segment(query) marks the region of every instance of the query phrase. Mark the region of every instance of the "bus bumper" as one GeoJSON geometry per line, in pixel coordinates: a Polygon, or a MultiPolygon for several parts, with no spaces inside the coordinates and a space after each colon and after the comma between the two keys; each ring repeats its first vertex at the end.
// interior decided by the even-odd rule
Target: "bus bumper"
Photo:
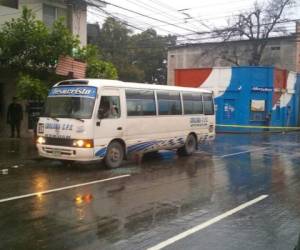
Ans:
{"type": "Polygon", "coordinates": [[[94,152],[94,148],[84,148],[66,147],[49,145],[41,144],[37,144],[37,147],[39,155],[43,157],[62,160],[79,161],[91,161],[97,159],[101,159],[98,157],[96,158],[94,152]]]}

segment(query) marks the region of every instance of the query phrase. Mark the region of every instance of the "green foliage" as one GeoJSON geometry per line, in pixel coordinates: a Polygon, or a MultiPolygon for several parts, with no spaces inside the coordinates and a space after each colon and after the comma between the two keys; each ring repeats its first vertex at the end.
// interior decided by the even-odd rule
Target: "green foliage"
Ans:
{"type": "Polygon", "coordinates": [[[125,80],[130,80],[127,76],[126,68],[129,68],[130,63],[130,54],[128,49],[126,48],[130,46],[130,36],[131,31],[125,25],[118,21],[113,18],[107,18],[101,29],[101,38],[98,45],[100,47],[102,55],[104,60],[110,61],[116,66],[120,79],[125,80]]]}
{"type": "Polygon", "coordinates": [[[80,60],[85,61],[88,63],[95,60],[100,60],[101,58],[99,49],[94,45],[88,45],[82,48],[79,48],[74,54],[75,58],[80,60]]]}
{"type": "Polygon", "coordinates": [[[117,79],[118,76],[117,71],[113,64],[112,63],[99,60],[95,60],[88,63],[87,71],[86,73],[88,78],[100,78],[113,79],[117,79]]]}
{"type": "Polygon", "coordinates": [[[166,76],[160,76],[161,73],[166,74],[166,64],[165,66],[167,55],[167,47],[175,44],[175,38],[171,36],[161,36],[157,34],[155,30],[149,29],[145,31],[132,37],[132,40],[135,48],[133,58],[140,69],[144,72],[145,76],[145,82],[151,82],[155,81],[155,77],[160,83],[166,83],[166,76]]]}
{"type": "Polygon", "coordinates": [[[117,79],[118,77],[117,70],[112,63],[101,60],[99,59],[101,58],[99,49],[95,46],[91,45],[87,45],[86,47],[79,49],[75,55],[76,58],[87,62],[87,70],[86,74],[88,78],[100,78],[113,79],[117,79]]]}
{"type": "Polygon", "coordinates": [[[102,27],[101,32],[101,38],[99,41],[99,45],[103,54],[104,58],[111,61],[116,65],[122,64],[122,59],[126,58],[127,59],[129,55],[129,51],[126,49],[130,44],[130,35],[132,31],[127,28],[124,24],[118,21],[113,18],[108,17],[102,27]]]}
{"type": "Polygon", "coordinates": [[[5,23],[0,32],[0,66],[5,67],[10,67],[22,71],[30,70],[30,71],[53,70],[59,56],[62,55],[71,55],[73,47],[79,47],[79,40],[63,25],[63,21],[61,20],[56,21],[51,29],[48,29],[42,21],[37,20],[31,10],[24,8],[21,17],[5,23]]]}
{"type": "Polygon", "coordinates": [[[17,96],[22,99],[27,100],[43,100],[47,97],[48,89],[45,83],[40,80],[36,78],[34,78],[28,75],[20,75],[20,76],[17,82],[17,96]]]}
{"type": "Polygon", "coordinates": [[[120,74],[120,79],[126,79],[126,81],[135,82],[145,82],[145,75],[143,70],[136,66],[135,62],[134,64],[129,64],[125,65],[125,66],[119,74],[120,74]]]}
{"type": "Polygon", "coordinates": [[[16,76],[21,75],[17,81],[17,92],[20,98],[24,99],[39,100],[46,98],[48,88],[46,83],[54,83],[62,77],[55,75],[55,69],[58,59],[62,55],[66,55],[73,56],[75,50],[77,58],[87,62],[87,77],[116,79],[118,77],[116,68],[111,63],[100,60],[100,52],[98,48],[94,46],[87,46],[81,49],[78,37],[73,36],[69,29],[64,24],[64,20],[59,18],[50,29],[41,21],[37,20],[31,9],[24,8],[21,17],[5,23],[0,31],[0,69],[5,70],[14,71],[16,76]]]}
{"type": "Polygon", "coordinates": [[[176,38],[172,36],[159,36],[154,29],[149,29],[139,34],[132,35],[132,31],[125,26],[127,25],[112,18],[107,18],[100,31],[101,37],[98,44],[101,50],[104,59],[112,61],[118,70],[119,78],[126,81],[151,82],[156,78],[161,79],[160,83],[166,83],[166,66],[165,64],[167,56],[167,47],[175,44],[176,38]]]}

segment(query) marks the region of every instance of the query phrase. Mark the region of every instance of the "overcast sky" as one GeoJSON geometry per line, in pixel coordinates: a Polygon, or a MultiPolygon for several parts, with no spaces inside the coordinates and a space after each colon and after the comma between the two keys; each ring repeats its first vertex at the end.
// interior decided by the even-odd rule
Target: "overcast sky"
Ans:
{"type": "MultiPolygon", "coordinates": [[[[109,15],[117,17],[122,21],[126,21],[131,29],[135,32],[139,32],[148,28],[154,28],[160,34],[164,35],[168,34],[183,35],[189,34],[195,32],[208,31],[213,27],[226,27],[226,22],[228,18],[242,11],[252,7],[255,0],[210,0],[208,1],[194,0],[112,0],[106,0],[110,3],[117,6],[108,5],[103,8],[104,12],[89,8],[88,21],[93,23],[98,22],[102,24],[104,19],[109,15]]],[[[300,0],[297,0],[296,7],[287,9],[287,17],[291,17],[294,19],[300,19],[300,0]]],[[[287,27],[289,32],[294,32],[294,24],[289,24],[287,27]]],[[[258,2],[262,4],[267,0],[259,0],[258,2]]]]}

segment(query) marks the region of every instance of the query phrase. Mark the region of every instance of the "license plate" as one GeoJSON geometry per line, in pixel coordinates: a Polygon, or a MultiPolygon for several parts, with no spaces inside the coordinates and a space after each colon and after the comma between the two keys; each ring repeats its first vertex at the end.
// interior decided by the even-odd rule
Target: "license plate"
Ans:
{"type": "Polygon", "coordinates": [[[55,156],[61,156],[61,152],[56,150],[55,150],[51,153],[55,156]]]}

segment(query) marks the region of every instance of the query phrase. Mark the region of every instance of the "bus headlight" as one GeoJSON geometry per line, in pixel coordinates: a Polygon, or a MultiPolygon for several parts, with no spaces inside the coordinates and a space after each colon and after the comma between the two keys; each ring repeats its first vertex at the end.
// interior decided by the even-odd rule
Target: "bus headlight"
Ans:
{"type": "Polygon", "coordinates": [[[39,144],[45,144],[45,142],[46,142],[44,137],[38,137],[36,142],[39,144]]]}
{"type": "Polygon", "coordinates": [[[74,147],[87,148],[93,148],[94,145],[93,140],[89,139],[78,139],[80,140],[75,140],[73,141],[73,145],[74,147]]]}

